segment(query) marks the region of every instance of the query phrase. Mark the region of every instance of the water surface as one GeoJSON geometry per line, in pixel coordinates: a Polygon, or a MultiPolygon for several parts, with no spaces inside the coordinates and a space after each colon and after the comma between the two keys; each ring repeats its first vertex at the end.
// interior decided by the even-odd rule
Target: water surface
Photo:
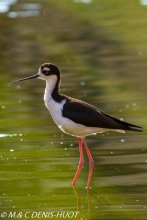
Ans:
{"type": "MultiPolygon", "coordinates": [[[[42,212],[52,212],[57,216],[47,215],[53,219],[128,219],[147,219],[147,174],[147,162],[146,111],[147,107],[146,96],[146,66],[146,33],[147,9],[138,1],[131,1],[124,3],[113,0],[113,5],[103,1],[33,1],[20,0],[9,4],[9,9],[0,14],[1,41],[0,84],[1,92],[0,101],[1,107],[0,152],[1,164],[0,191],[1,199],[0,203],[1,213],[7,212],[7,215],[2,217],[9,220],[9,212],[22,212],[22,217],[27,219],[38,218],[37,213],[42,212]],[[107,113],[126,121],[145,127],[144,133],[129,132],[125,134],[109,132],[86,138],[94,159],[95,165],[90,190],[86,190],[86,185],[88,173],[88,159],[84,151],[85,163],[75,189],[71,184],[78,165],[79,157],[77,139],[61,132],[53,122],[50,115],[43,102],[43,97],[45,82],[36,79],[28,81],[11,84],[12,80],[36,74],[40,65],[45,62],[52,62],[60,67],[62,74],[62,82],[61,93],[78,98],[97,106],[107,113]],[[138,17],[136,21],[135,13],[138,17]]],[[[41,214],[42,220],[47,218],[41,214]]]]}

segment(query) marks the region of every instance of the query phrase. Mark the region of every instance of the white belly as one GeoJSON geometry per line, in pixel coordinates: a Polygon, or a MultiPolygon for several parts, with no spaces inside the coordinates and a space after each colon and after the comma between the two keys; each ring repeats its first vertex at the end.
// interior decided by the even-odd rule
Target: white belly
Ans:
{"type": "Polygon", "coordinates": [[[81,124],[78,124],[69,119],[65,117],[63,117],[62,113],[63,105],[65,104],[66,100],[64,100],[60,103],[55,102],[52,98],[51,98],[47,100],[46,97],[44,99],[46,107],[47,107],[54,121],[60,129],[64,132],[73,136],[82,137],[89,135],[95,134],[97,133],[101,133],[108,130],[108,129],[103,128],[91,127],[87,127],[81,124]]]}

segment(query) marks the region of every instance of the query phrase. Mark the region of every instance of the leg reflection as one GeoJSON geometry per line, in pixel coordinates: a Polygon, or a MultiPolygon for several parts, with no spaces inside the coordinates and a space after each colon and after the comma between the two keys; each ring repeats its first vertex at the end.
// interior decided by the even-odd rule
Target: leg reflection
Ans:
{"type": "MultiPolygon", "coordinates": [[[[77,220],[80,220],[81,218],[82,213],[82,209],[81,206],[82,208],[82,204],[81,200],[82,200],[80,196],[76,187],[77,186],[73,186],[73,188],[75,195],[77,199],[77,209],[78,215],[77,216],[77,220]]],[[[91,210],[91,206],[90,197],[90,192],[89,188],[86,189],[87,193],[87,204],[88,208],[87,212],[85,216],[85,219],[88,220],[89,219],[89,215],[91,210]]],[[[85,203],[85,200],[84,201],[85,203]]]]}

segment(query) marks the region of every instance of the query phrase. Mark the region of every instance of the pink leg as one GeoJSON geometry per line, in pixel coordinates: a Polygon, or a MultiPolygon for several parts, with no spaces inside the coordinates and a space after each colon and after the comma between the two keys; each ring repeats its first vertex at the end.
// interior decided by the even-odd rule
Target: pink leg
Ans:
{"type": "Polygon", "coordinates": [[[89,171],[87,184],[87,188],[91,187],[90,186],[91,179],[94,165],[94,161],[91,154],[85,139],[83,138],[82,140],[84,144],[86,151],[87,154],[89,159],[89,167],[90,165],[89,171]]]}
{"type": "Polygon", "coordinates": [[[84,163],[83,153],[82,144],[82,139],[80,138],[78,138],[79,146],[80,157],[79,164],[77,171],[73,180],[72,184],[75,185],[75,184],[80,173],[84,163]]]}

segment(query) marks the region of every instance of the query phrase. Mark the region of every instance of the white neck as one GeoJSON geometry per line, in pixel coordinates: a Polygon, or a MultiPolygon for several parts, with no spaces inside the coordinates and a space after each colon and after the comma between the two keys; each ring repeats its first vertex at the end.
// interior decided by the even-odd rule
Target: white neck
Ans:
{"type": "Polygon", "coordinates": [[[57,76],[55,75],[51,75],[47,81],[46,79],[46,86],[44,96],[45,105],[46,104],[52,99],[52,96],[51,95],[53,90],[54,90],[57,80],[57,76]]]}

